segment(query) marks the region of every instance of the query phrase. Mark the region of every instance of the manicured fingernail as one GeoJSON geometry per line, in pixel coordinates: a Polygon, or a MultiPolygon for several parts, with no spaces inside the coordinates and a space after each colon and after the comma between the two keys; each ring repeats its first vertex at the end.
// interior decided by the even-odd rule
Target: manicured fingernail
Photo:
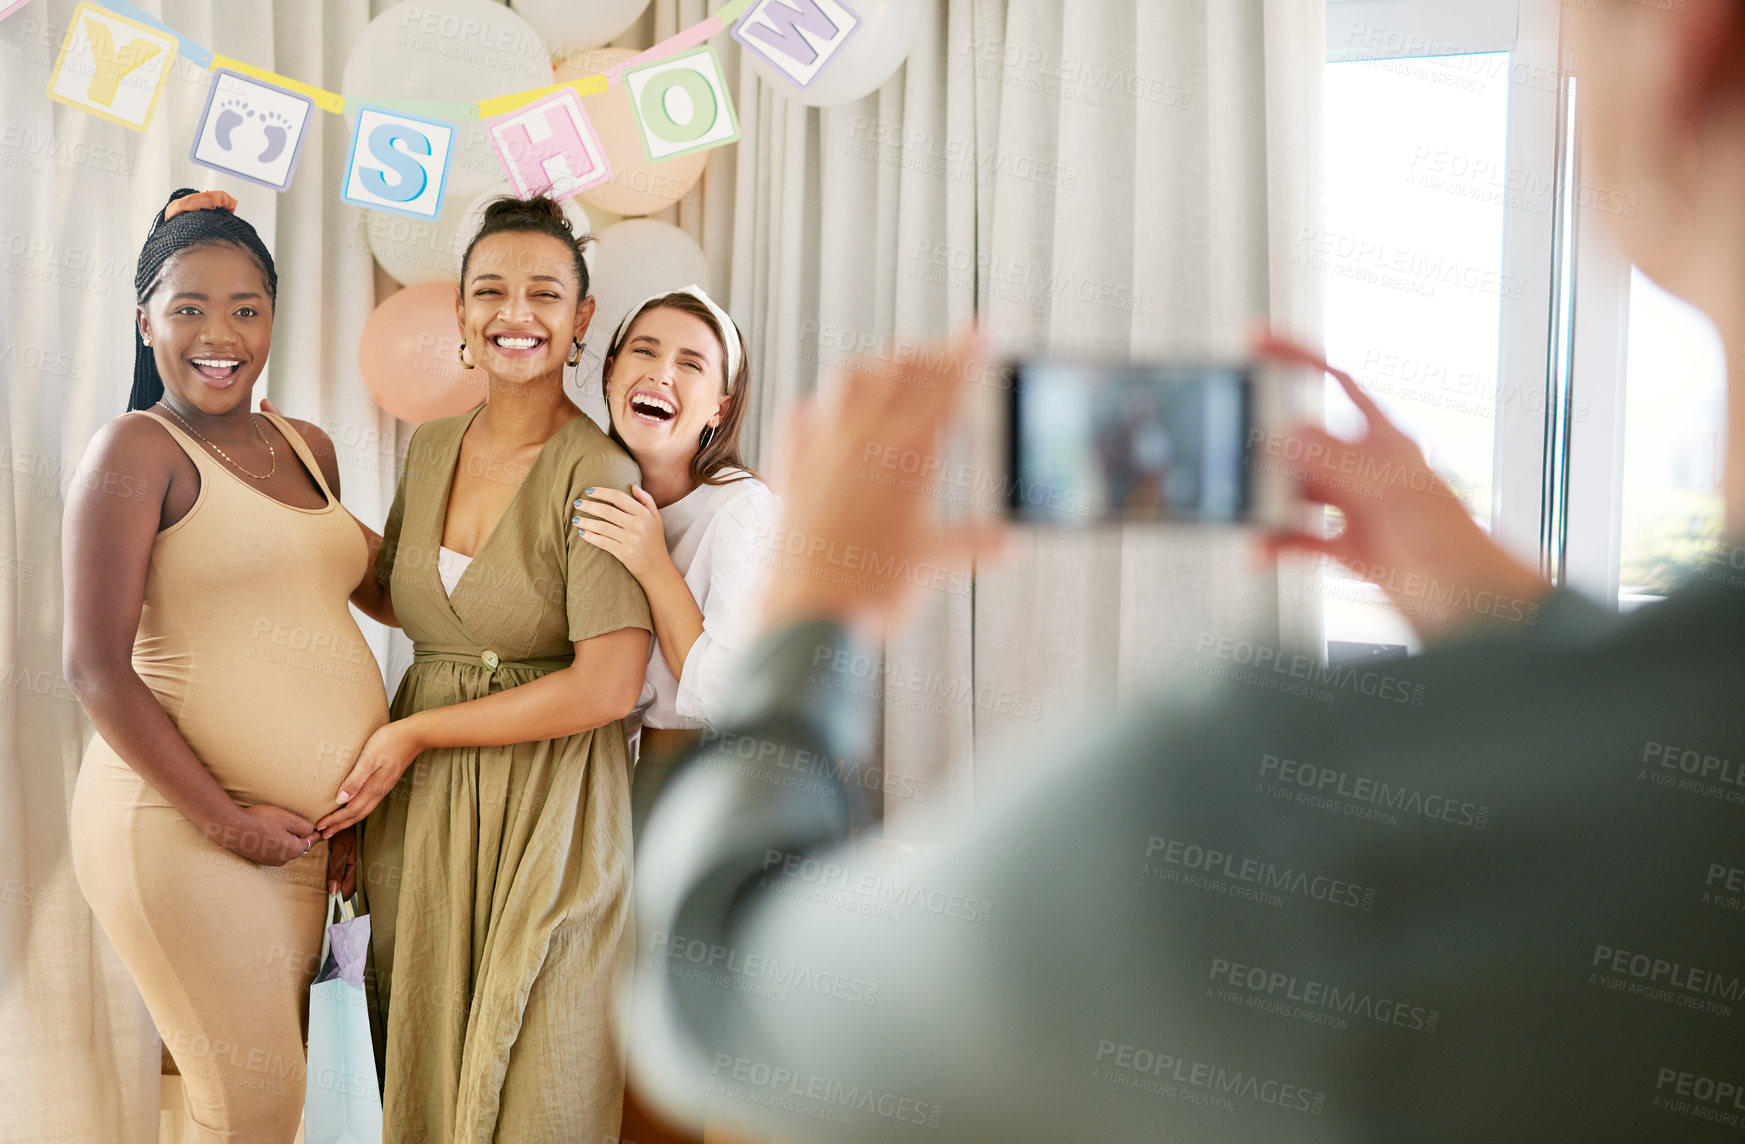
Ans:
{"type": "Polygon", "coordinates": [[[571,523],[578,526],[582,524],[582,519],[578,516],[574,516],[576,517],[572,517],[571,523]]]}
{"type": "Polygon", "coordinates": [[[589,487],[584,490],[585,495],[591,496],[595,493],[595,488],[589,487]]]}
{"type": "Polygon", "coordinates": [[[582,500],[578,499],[573,502],[573,507],[578,508],[585,507],[582,500]]]}
{"type": "Polygon", "coordinates": [[[351,796],[349,792],[342,790],[338,793],[337,801],[339,804],[343,804],[350,800],[351,796]]]}

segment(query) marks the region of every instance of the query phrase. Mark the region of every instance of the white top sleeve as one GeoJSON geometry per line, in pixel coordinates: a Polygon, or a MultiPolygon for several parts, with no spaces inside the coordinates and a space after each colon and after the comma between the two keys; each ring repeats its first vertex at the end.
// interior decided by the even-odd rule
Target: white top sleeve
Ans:
{"type": "Polygon", "coordinates": [[[717,723],[735,680],[737,659],[753,641],[758,601],[766,572],[760,559],[759,540],[771,536],[780,512],[780,499],[760,483],[746,482],[747,488],[721,510],[710,538],[708,553],[709,580],[702,606],[704,630],[687,653],[674,704],[679,717],[717,723]]]}

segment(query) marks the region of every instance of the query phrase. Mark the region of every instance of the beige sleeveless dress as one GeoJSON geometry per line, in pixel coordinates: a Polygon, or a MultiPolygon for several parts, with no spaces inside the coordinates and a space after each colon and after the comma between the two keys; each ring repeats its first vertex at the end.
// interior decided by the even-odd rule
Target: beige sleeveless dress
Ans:
{"type": "MultiPolygon", "coordinates": [[[[336,807],[334,796],[365,740],[388,717],[380,670],[348,608],[348,597],[364,573],[368,551],[358,526],[332,495],[304,441],[283,418],[272,417],[328,500],[325,508],[306,510],[284,505],[249,485],[168,420],[145,412],[164,426],[198,467],[201,489],[188,515],[156,536],[132,662],[198,758],[241,805],[273,804],[315,821],[336,807]]],[[[226,851],[171,805],[98,735],[87,749],[76,785],[71,826],[74,871],[93,911],[133,976],[184,1080],[187,1104],[186,1140],[289,1144],[296,1134],[304,1100],[306,1000],[321,942],[325,899],[326,844],[279,868],[258,865],[226,851]]]]}

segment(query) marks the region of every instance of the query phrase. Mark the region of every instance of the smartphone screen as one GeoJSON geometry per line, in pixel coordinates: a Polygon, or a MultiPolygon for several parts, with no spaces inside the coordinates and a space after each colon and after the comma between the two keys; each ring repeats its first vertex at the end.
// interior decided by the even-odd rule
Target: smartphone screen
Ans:
{"type": "Polygon", "coordinates": [[[1253,402],[1251,371],[1242,365],[1112,364],[1053,359],[1024,359],[1010,365],[1009,514],[1017,520],[1060,525],[1152,521],[1235,523],[1251,518],[1250,472],[1244,460],[1253,402]]]}

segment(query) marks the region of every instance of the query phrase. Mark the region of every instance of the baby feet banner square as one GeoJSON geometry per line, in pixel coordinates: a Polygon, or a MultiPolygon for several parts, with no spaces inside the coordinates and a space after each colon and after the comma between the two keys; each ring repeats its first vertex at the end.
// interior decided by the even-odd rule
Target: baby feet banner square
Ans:
{"type": "Polygon", "coordinates": [[[283,192],[289,188],[315,106],[310,98],[257,80],[228,69],[215,69],[205,111],[189,154],[194,162],[283,192]]]}

